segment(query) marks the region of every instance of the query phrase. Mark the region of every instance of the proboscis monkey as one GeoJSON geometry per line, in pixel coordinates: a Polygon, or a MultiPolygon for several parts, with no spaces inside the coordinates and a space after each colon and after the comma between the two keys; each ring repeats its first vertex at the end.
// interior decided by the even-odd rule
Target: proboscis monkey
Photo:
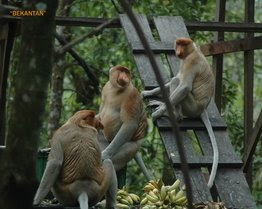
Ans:
{"type": "Polygon", "coordinates": [[[102,152],[102,159],[111,159],[114,165],[116,172],[122,168],[134,157],[140,167],[148,180],[153,179],[148,172],[138,151],[140,147],[142,138],[144,137],[147,130],[147,121],[146,114],[143,107],[142,99],[139,92],[133,85],[131,81],[131,74],[128,68],[118,65],[111,68],[109,72],[109,80],[102,89],[102,100],[99,113],[99,117],[104,126],[104,131],[105,139],[100,140],[100,143],[104,149],[102,152]]]}
{"type": "Polygon", "coordinates": [[[51,141],[51,149],[46,167],[40,184],[34,199],[34,203],[35,205],[39,204],[51,189],[54,195],[61,204],[68,206],[75,206],[78,202],[81,209],[88,209],[88,207],[94,205],[102,199],[105,194],[106,198],[106,209],[115,209],[116,200],[117,182],[115,170],[110,159],[105,159],[102,164],[101,157],[101,152],[97,137],[98,134],[97,129],[103,128],[103,126],[99,120],[95,118],[95,112],[90,110],[82,110],[77,112],[61,127],[56,131],[51,141]]]}
{"type": "MultiPolygon", "coordinates": [[[[183,116],[192,117],[201,117],[206,127],[212,144],[214,157],[210,177],[208,183],[208,187],[211,188],[213,184],[216,175],[219,155],[215,137],[206,109],[213,95],[215,86],[214,76],[205,57],[199,49],[195,45],[191,39],[187,38],[178,38],[176,41],[176,56],[181,59],[180,69],[177,76],[173,77],[170,82],[165,85],[169,90],[169,99],[174,108],[174,112],[178,118],[183,118],[183,116]]],[[[158,101],[152,101],[149,105],[157,105],[156,111],[152,115],[154,120],[167,113],[165,103],[158,101]]],[[[160,93],[160,87],[151,90],[142,92],[143,97],[146,97],[156,95],[160,93]]]]}

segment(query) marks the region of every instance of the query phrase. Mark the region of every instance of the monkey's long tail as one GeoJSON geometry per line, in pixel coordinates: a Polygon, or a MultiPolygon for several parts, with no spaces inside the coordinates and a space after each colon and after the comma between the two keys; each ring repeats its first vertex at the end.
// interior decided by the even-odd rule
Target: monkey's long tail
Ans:
{"type": "Polygon", "coordinates": [[[208,132],[208,136],[209,135],[213,150],[213,163],[212,167],[211,172],[208,183],[208,187],[211,188],[213,185],[214,181],[217,171],[218,166],[219,156],[218,148],[215,136],[209,119],[208,114],[206,110],[204,110],[201,115],[201,118],[204,123],[205,126],[208,132]]]}
{"type": "Polygon", "coordinates": [[[138,152],[137,152],[135,156],[135,160],[138,165],[141,169],[143,173],[147,180],[148,181],[153,180],[153,178],[146,167],[142,158],[141,154],[138,152]]]}

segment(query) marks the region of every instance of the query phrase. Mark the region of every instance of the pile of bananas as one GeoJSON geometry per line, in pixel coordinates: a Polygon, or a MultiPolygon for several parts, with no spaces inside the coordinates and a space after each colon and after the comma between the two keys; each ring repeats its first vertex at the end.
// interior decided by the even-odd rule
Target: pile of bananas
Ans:
{"type": "Polygon", "coordinates": [[[162,180],[156,181],[152,180],[148,182],[144,188],[145,193],[143,194],[141,199],[142,199],[140,203],[142,207],[142,209],[166,209],[164,208],[173,209],[186,209],[187,201],[186,197],[184,194],[183,190],[180,190],[180,180],[176,180],[171,186],[165,186],[162,180]]]}
{"type": "Polygon", "coordinates": [[[131,207],[139,204],[140,200],[139,196],[136,196],[138,195],[132,193],[128,193],[127,188],[125,187],[122,188],[124,189],[118,190],[117,195],[117,205],[116,203],[117,208],[122,209],[127,209],[131,208],[131,207]]]}

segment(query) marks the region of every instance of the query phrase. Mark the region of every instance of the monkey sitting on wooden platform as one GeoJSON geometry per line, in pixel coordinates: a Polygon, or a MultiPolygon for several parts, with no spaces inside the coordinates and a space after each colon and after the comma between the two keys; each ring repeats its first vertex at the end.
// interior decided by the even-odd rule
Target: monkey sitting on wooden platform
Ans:
{"type": "Polygon", "coordinates": [[[138,151],[141,145],[143,137],[145,136],[147,129],[147,117],[143,105],[142,98],[138,90],[133,85],[131,79],[131,73],[129,69],[123,66],[118,65],[113,67],[109,71],[109,80],[102,89],[102,100],[99,112],[99,117],[104,126],[104,136],[100,133],[99,141],[102,148],[102,159],[111,159],[114,165],[116,171],[122,169],[130,160],[134,158],[144,174],[148,181],[153,179],[148,171],[139,152],[138,151]]]}
{"type": "MultiPolygon", "coordinates": [[[[215,137],[206,109],[214,93],[215,85],[214,76],[205,57],[199,49],[195,45],[191,39],[187,38],[178,38],[175,43],[175,48],[176,56],[181,59],[181,63],[179,71],[177,75],[171,79],[171,81],[164,86],[169,90],[169,98],[174,110],[174,113],[178,119],[185,117],[201,117],[207,129],[213,149],[214,158],[210,177],[208,183],[208,187],[211,188],[215,178],[218,165],[218,159],[219,157],[217,145],[215,137]]],[[[156,111],[152,113],[153,121],[164,115],[167,115],[166,106],[163,102],[152,100],[149,105],[157,105],[156,111]]],[[[142,91],[142,96],[145,97],[159,95],[160,91],[159,87],[148,91],[142,91]]]]}
{"type": "Polygon", "coordinates": [[[95,118],[95,112],[90,110],[83,110],[76,113],[61,127],[56,131],[51,141],[51,149],[46,167],[40,184],[34,199],[34,205],[39,204],[45,197],[50,190],[50,189],[59,202],[66,206],[75,206],[79,203],[81,209],[88,209],[89,207],[94,205],[102,199],[105,194],[106,200],[106,209],[115,209],[116,201],[117,183],[116,174],[112,163],[110,159],[105,159],[102,164],[101,157],[101,152],[97,137],[98,133],[96,129],[103,128],[102,122],[95,118]]]}

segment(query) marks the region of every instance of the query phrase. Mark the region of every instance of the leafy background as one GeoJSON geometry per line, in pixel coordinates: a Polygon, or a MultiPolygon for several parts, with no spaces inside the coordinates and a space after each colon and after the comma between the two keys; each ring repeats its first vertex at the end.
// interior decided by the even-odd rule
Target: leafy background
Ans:
{"type": "MultiPolygon", "coordinates": [[[[93,71],[99,80],[99,90],[101,90],[108,78],[108,72],[109,68],[117,64],[125,65],[132,71],[133,77],[133,82],[138,89],[143,90],[143,87],[137,73],[135,66],[123,29],[106,29],[99,35],[85,40],[74,48],[89,65],[92,66],[93,71]]],[[[243,53],[226,54],[224,58],[223,89],[222,106],[222,115],[228,125],[228,129],[231,141],[240,157],[243,155],[243,93],[244,86],[243,53]]],[[[65,61],[69,66],[66,70],[64,78],[62,106],[62,112],[60,120],[61,124],[76,111],[80,109],[93,109],[98,111],[100,102],[100,94],[96,95],[93,91],[88,88],[90,82],[84,72],[69,55],[66,55],[65,61]],[[77,75],[78,81],[83,81],[84,85],[81,92],[78,87],[76,81],[72,75],[77,75]],[[78,99],[81,93],[82,98],[78,99]]],[[[162,15],[169,16],[181,15],[185,21],[214,21],[215,17],[215,0],[145,0],[141,1],[137,0],[132,0],[132,6],[136,12],[145,14],[149,17],[162,15]]],[[[149,126],[148,133],[142,145],[142,154],[145,161],[155,178],[163,178],[167,182],[171,180],[172,173],[166,158],[164,149],[158,133],[152,123],[150,116],[150,112],[148,109],[148,118],[149,126]]],[[[121,10],[121,7],[115,2],[107,0],[102,1],[98,0],[74,0],[70,5],[70,12],[69,16],[82,17],[95,17],[108,18],[117,17],[118,13],[116,9],[121,10]]],[[[262,90],[261,86],[262,78],[262,50],[255,50],[254,96],[254,109],[254,120],[255,122],[262,107],[262,90]]],[[[258,204],[262,205],[262,147],[260,142],[256,149],[253,166],[253,185],[252,192],[258,204]]],[[[131,161],[128,166],[127,175],[127,183],[129,190],[137,193],[142,191],[145,180],[139,169],[135,163],[131,161]]],[[[244,22],[244,1],[230,0],[226,2],[226,21],[231,22],[244,22]]],[[[11,63],[11,70],[8,82],[9,86],[8,91],[8,104],[13,100],[13,91],[12,87],[17,70],[18,62],[18,54],[20,46],[20,41],[17,37],[14,47],[11,63]]],[[[213,36],[213,32],[195,32],[190,34],[198,45],[211,42],[213,36]]],[[[41,131],[41,142],[40,147],[47,147],[47,120],[50,110],[49,102],[46,103],[46,118],[41,131]]],[[[72,40],[93,29],[92,28],[84,27],[68,27],[68,34],[72,40]]],[[[255,0],[255,22],[262,23],[262,1],[255,0]]],[[[244,33],[233,33],[225,32],[225,40],[231,40],[244,37],[244,33]]],[[[51,90],[49,90],[49,98],[50,100],[51,90]]],[[[209,58],[210,64],[213,61],[209,58]]]]}

